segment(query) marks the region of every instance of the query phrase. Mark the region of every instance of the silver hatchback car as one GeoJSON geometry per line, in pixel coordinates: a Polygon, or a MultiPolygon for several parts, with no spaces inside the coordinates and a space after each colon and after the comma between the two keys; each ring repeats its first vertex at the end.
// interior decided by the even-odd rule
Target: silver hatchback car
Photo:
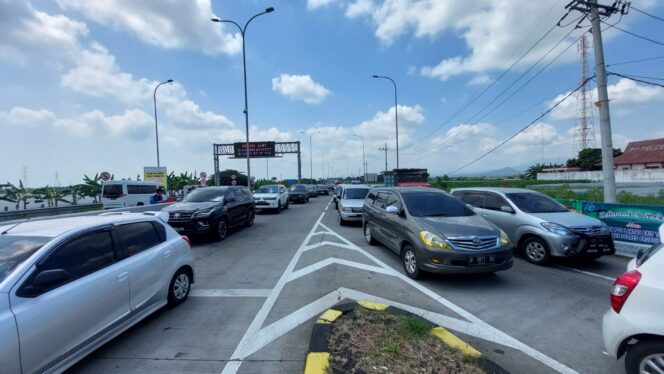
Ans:
{"type": "Polygon", "coordinates": [[[186,300],[194,277],[193,260],[189,244],[158,216],[135,213],[131,214],[111,214],[33,221],[0,227],[0,371],[4,373],[25,373],[62,372],[85,356],[160,308],[168,304],[177,305],[186,300]]]}
{"type": "Polygon", "coordinates": [[[553,199],[539,192],[527,189],[505,188],[460,188],[451,190],[452,194],[473,207],[476,212],[503,230],[512,242],[516,244],[516,248],[524,253],[528,261],[537,264],[546,264],[552,256],[561,257],[580,257],[592,259],[615,253],[614,243],[608,226],[599,220],[569,210],[553,199]]]}

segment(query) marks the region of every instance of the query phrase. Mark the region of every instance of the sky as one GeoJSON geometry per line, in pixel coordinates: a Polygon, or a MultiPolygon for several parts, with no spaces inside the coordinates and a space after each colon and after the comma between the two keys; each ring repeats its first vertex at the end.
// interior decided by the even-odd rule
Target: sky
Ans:
{"type": "MultiPolygon", "coordinates": [[[[362,170],[363,145],[369,173],[385,169],[385,153],[378,149],[387,145],[388,169],[396,167],[394,86],[387,79],[373,79],[373,75],[390,76],[398,86],[399,166],[428,168],[431,175],[447,175],[487,152],[529,124],[534,123],[503,146],[457,173],[468,173],[508,167],[524,168],[536,162],[563,162],[580,150],[573,137],[578,113],[577,95],[572,95],[539,121],[535,120],[580,84],[581,75],[576,40],[584,33],[590,38],[587,20],[574,30],[579,13],[572,13],[556,28],[568,0],[478,0],[470,2],[435,0],[161,0],[66,0],[44,1],[0,0],[0,128],[0,182],[26,179],[29,186],[79,184],[83,176],[108,171],[117,179],[141,176],[144,166],[156,166],[153,90],[159,82],[174,79],[157,90],[158,127],[161,165],[175,172],[213,171],[212,144],[245,141],[242,36],[233,24],[210,22],[213,16],[242,24],[271,5],[276,11],[256,17],[245,33],[250,141],[301,141],[303,177],[358,175],[362,170]]],[[[611,75],[608,82],[614,146],[624,148],[629,141],[664,137],[664,88],[611,75]]],[[[664,58],[619,65],[626,61],[664,56],[664,47],[604,25],[604,52],[609,71],[636,76],[664,78],[664,58]]],[[[633,33],[664,43],[663,22],[632,9],[626,16],[614,15],[606,21],[633,33]]],[[[291,154],[279,158],[251,160],[251,172],[256,178],[297,178],[297,157],[291,154]]],[[[633,0],[634,7],[664,17],[664,2],[633,0]]],[[[246,172],[246,161],[221,158],[221,167],[246,172]]],[[[598,108],[592,106],[596,145],[600,144],[598,108]]],[[[593,49],[589,50],[589,72],[594,73],[593,49]]],[[[588,82],[595,102],[595,81],[588,82]]]]}

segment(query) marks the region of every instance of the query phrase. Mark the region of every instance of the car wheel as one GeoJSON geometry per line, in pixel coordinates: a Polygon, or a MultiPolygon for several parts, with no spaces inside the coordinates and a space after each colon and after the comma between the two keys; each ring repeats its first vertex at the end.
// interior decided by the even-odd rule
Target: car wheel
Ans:
{"type": "Polygon", "coordinates": [[[285,209],[289,209],[289,203],[291,202],[287,201],[285,205],[285,209]]]}
{"type": "Polygon", "coordinates": [[[253,209],[252,209],[248,212],[247,219],[247,220],[245,224],[246,227],[249,227],[253,225],[255,218],[255,213],[253,209]]]}
{"type": "Polygon", "coordinates": [[[225,239],[228,233],[228,224],[226,218],[222,218],[217,224],[216,226],[217,228],[214,234],[216,240],[221,241],[225,239]]]}
{"type": "Polygon", "coordinates": [[[277,214],[281,213],[282,207],[279,201],[277,204],[277,208],[275,209],[277,214]]]}
{"type": "Polygon", "coordinates": [[[419,266],[414,250],[410,245],[406,245],[403,250],[402,257],[402,262],[407,276],[413,279],[417,279],[421,277],[421,272],[419,266]]]}
{"type": "Polygon", "coordinates": [[[643,340],[630,347],[627,351],[625,362],[626,374],[648,373],[659,373],[664,372],[664,341],[659,340],[643,340]]]}
{"type": "Polygon", "coordinates": [[[364,235],[366,242],[370,245],[376,245],[377,243],[376,239],[373,237],[370,225],[367,223],[364,228],[364,235]]]}
{"type": "Polygon", "coordinates": [[[523,252],[525,255],[527,260],[533,264],[542,265],[546,264],[550,258],[550,251],[547,244],[541,239],[536,237],[532,237],[525,240],[523,244],[523,252]]]}
{"type": "Polygon", "coordinates": [[[341,215],[337,216],[339,217],[339,224],[340,226],[344,226],[346,223],[344,219],[343,219],[341,215]]]}
{"type": "Polygon", "coordinates": [[[143,202],[139,202],[138,204],[137,202],[137,206],[144,206],[144,203],[143,202]]]}
{"type": "Polygon", "coordinates": [[[191,277],[190,272],[185,269],[179,269],[175,274],[172,279],[169,286],[168,299],[168,304],[171,306],[175,306],[180,304],[184,302],[187,298],[189,294],[191,286],[191,277]]]}

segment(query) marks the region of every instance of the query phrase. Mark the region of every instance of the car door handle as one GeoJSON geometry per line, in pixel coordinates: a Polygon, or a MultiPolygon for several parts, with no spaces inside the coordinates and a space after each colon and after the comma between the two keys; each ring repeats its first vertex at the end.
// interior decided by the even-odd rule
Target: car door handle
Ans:
{"type": "Polygon", "coordinates": [[[163,253],[165,258],[169,258],[171,255],[171,250],[167,250],[163,253]]]}
{"type": "Polygon", "coordinates": [[[128,272],[122,272],[116,276],[116,278],[118,282],[122,282],[126,280],[128,277],[128,272]]]}

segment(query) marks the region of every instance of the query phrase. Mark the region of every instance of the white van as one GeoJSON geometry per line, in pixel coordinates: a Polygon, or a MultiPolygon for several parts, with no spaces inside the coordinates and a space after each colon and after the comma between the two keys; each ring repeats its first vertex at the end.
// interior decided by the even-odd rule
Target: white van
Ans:
{"type": "Polygon", "coordinates": [[[118,181],[110,181],[102,183],[102,197],[101,201],[104,209],[149,205],[150,196],[153,195],[161,184],[159,182],[131,181],[122,180],[118,181]]]}

